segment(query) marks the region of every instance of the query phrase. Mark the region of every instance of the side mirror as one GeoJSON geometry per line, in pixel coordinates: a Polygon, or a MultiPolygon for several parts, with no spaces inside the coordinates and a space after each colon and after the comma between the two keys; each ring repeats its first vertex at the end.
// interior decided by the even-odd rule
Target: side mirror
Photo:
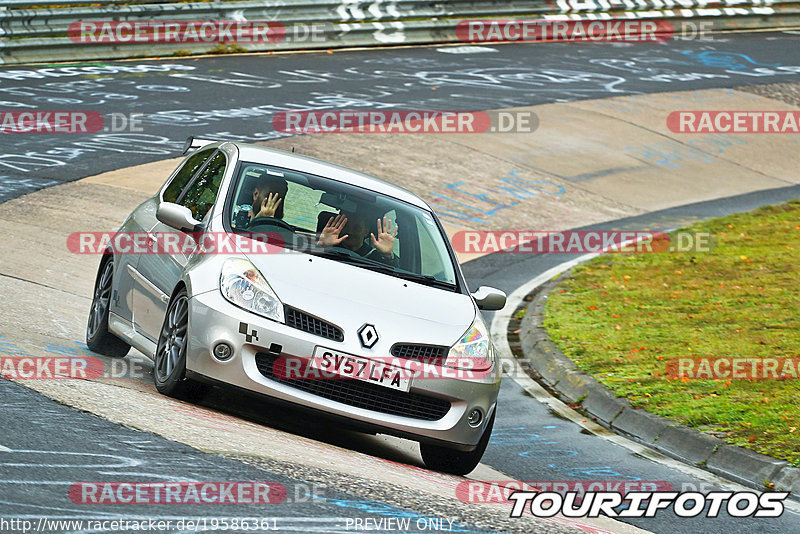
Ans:
{"type": "Polygon", "coordinates": [[[494,288],[485,286],[481,286],[476,291],[472,293],[472,297],[474,298],[479,309],[489,311],[494,311],[502,309],[506,303],[506,295],[504,292],[494,288]]]}
{"type": "Polygon", "coordinates": [[[161,222],[166,225],[184,232],[191,232],[198,231],[201,223],[194,218],[190,209],[184,206],[178,204],[167,202],[160,202],[156,212],[156,218],[161,222]]]}

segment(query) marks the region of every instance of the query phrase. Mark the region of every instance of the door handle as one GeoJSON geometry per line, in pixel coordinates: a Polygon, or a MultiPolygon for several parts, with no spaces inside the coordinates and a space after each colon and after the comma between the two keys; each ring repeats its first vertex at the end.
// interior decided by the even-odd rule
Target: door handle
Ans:
{"type": "Polygon", "coordinates": [[[157,252],[158,250],[158,239],[157,235],[148,232],[147,236],[150,242],[152,252],[157,252]]]}

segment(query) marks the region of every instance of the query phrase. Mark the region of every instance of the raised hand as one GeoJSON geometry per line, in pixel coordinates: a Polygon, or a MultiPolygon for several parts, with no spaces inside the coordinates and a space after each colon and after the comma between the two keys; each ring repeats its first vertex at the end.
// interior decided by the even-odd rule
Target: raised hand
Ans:
{"type": "Polygon", "coordinates": [[[347,218],[340,214],[330,218],[320,233],[317,244],[323,246],[332,246],[341,244],[349,235],[339,236],[347,222],[347,218]]]}
{"type": "Polygon", "coordinates": [[[265,197],[259,211],[256,216],[256,218],[263,217],[274,217],[280,204],[282,200],[278,193],[272,193],[265,197]]]}
{"type": "Polygon", "coordinates": [[[395,240],[399,226],[395,224],[393,228],[392,221],[385,217],[382,220],[377,218],[377,238],[372,232],[370,235],[373,247],[377,250],[385,255],[389,255],[392,253],[395,240]]]}

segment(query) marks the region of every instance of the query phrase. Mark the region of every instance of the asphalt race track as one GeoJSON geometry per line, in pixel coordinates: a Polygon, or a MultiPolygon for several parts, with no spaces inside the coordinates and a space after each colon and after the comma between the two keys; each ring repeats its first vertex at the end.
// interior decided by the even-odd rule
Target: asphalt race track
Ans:
{"type": "MultiPolygon", "coordinates": [[[[783,33],[717,35],[713,42],[621,45],[564,44],[469,47],[427,47],[298,54],[252,55],[0,68],[0,107],[5,109],[94,110],[103,114],[142,113],[141,132],[110,132],[93,135],[4,134],[0,138],[0,202],[50,186],[125,167],[176,157],[187,135],[255,142],[278,138],[271,121],[277,111],[293,109],[381,109],[486,110],[629,95],[800,81],[800,35],[783,33]]],[[[308,480],[201,451],[153,434],[136,431],[57,403],[14,383],[0,380],[0,489],[0,517],[37,517],[45,509],[53,518],[174,517],[228,517],[253,515],[237,505],[198,508],[155,505],[120,511],[118,507],[92,508],[90,513],[78,506],[53,506],[74,481],[129,478],[153,480],[265,480],[283,483],[288,489],[287,506],[274,506],[258,514],[277,518],[285,531],[344,532],[344,518],[434,517],[424,503],[410,499],[406,507],[388,503],[380,494],[369,500],[332,485],[318,495],[308,480]],[[84,451],[84,456],[53,462],[46,458],[60,450],[84,451]],[[4,453],[26,454],[24,462],[3,459],[4,453]]],[[[665,482],[682,491],[738,487],[699,469],[667,459],[643,457],[556,415],[531,397],[513,380],[503,381],[495,430],[482,464],[517,480],[536,481],[596,480],[665,482]]],[[[686,205],[581,228],[586,229],[663,229],[800,197],[800,186],[789,186],[686,205]]],[[[652,519],[624,520],[630,524],[653,533],[800,533],[800,507],[796,503],[778,519],[682,519],[665,512],[652,519]]],[[[317,440],[338,443],[394,461],[414,463],[404,452],[375,444],[371,437],[354,435],[343,438],[292,421],[292,416],[264,416],[264,406],[229,401],[217,391],[202,402],[206,407],[317,440]]],[[[489,255],[463,265],[470,286],[493,285],[509,293],[551,268],[574,257],[563,255],[489,255]]],[[[451,532],[483,532],[465,515],[452,525],[451,532]]],[[[552,525],[541,531],[561,532],[564,526],[552,525]]],[[[505,531],[508,527],[499,525],[490,530],[505,531]]]]}
{"type": "Polygon", "coordinates": [[[623,45],[556,43],[540,47],[515,44],[478,47],[407,48],[320,53],[109,62],[105,68],[94,65],[9,67],[0,69],[0,100],[6,109],[93,110],[108,118],[105,128],[112,128],[110,113],[142,113],[141,132],[57,135],[47,134],[4,136],[0,168],[0,198],[9,198],[44,186],[133,165],[177,156],[187,135],[252,142],[284,135],[273,131],[271,119],[277,111],[300,109],[364,109],[483,110],[626,95],[792,81],[800,75],[800,35],[782,33],[717,36],[713,42],[678,41],[662,44],[631,44],[623,45]]]}
{"type": "MultiPolygon", "coordinates": [[[[76,519],[106,521],[120,516],[116,506],[93,506],[89,513],[82,504],[56,505],[76,480],[119,481],[121,476],[135,482],[144,476],[149,481],[172,482],[195,481],[260,481],[281,483],[286,490],[284,503],[262,505],[255,516],[252,504],[189,504],[179,507],[166,505],[174,515],[165,512],[163,504],[138,505],[133,513],[123,515],[127,518],[145,520],[154,517],[164,520],[206,521],[209,528],[216,521],[256,517],[269,527],[276,525],[283,531],[312,532],[330,532],[332,525],[346,525],[345,517],[354,519],[379,516],[417,519],[421,514],[375,501],[354,497],[330,487],[323,495],[316,484],[309,484],[216,455],[205,454],[189,447],[157,436],[135,431],[57,404],[46,398],[8,381],[1,381],[3,408],[0,422],[4,429],[4,446],[23,455],[14,462],[2,461],[2,515],[31,520],[47,512],[52,522],[76,519]],[[25,491],[26,485],[41,488],[36,492],[25,491]],[[64,450],[82,452],[69,456],[63,454],[64,450]],[[42,442],[43,434],[47,436],[46,444],[42,442]]],[[[453,532],[483,531],[470,526],[453,524],[453,532]]]]}

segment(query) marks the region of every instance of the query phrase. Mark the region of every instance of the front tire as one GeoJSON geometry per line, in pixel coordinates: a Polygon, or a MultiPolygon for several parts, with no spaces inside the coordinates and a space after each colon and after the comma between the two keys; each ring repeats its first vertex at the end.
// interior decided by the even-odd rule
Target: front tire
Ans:
{"type": "Polygon", "coordinates": [[[130,349],[130,345],[111,333],[108,329],[108,322],[110,310],[110,302],[113,284],[113,274],[114,264],[113,257],[109,255],[104,257],[100,265],[95,285],[94,293],[86,330],[86,344],[91,351],[110,357],[120,358],[126,356],[130,349]]]}
{"type": "Polygon", "coordinates": [[[473,451],[467,452],[456,450],[442,446],[420,443],[420,452],[425,464],[429,469],[446,473],[462,476],[466,475],[475,469],[480,462],[490,439],[495,418],[495,412],[492,416],[477,446],[473,451]]]}
{"type": "Polygon", "coordinates": [[[167,310],[159,338],[154,359],[154,382],[159,393],[175,398],[192,401],[197,400],[203,396],[207,390],[206,386],[186,379],[186,358],[189,329],[188,321],[189,301],[186,289],[182,288],[171,300],[167,310]]]}

